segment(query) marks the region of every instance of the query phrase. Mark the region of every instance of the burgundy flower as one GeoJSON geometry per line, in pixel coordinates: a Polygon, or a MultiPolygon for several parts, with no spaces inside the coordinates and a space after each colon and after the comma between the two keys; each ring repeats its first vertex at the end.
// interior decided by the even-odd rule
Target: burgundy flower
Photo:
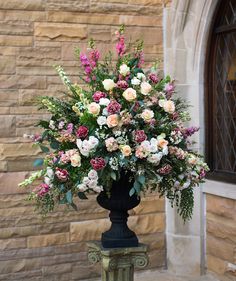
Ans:
{"type": "Polygon", "coordinates": [[[89,131],[87,127],[85,126],[81,126],[77,129],[76,134],[76,136],[79,138],[86,138],[87,136],[89,131]]]}
{"type": "Polygon", "coordinates": [[[168,164],[165,165],[161,168],[159,169],[159,173],[163,175],[167,175],[168,174],[172,171],[172,167],[168,164]]]}
{"type": "Polygon", "coordinates": [[[188,127],[190,128],[186,128],[182,130],[182,135],[183,133],[184,138],[186,138],[191,136],[201,128],[198,127],[188,127]]]}
{"type": "Polygon", "coordinates": [[[56,172],[55,173],[59,180],[64,181],[66,181],[68,178],[69,173],[68,172],[66,169],[62,169],[57,167],[56,170],[56,172]]]}
{"type": "Polygon", "coordinates": [[[147,137],[144,131],[145,130],[137,130],[136,132],[135,130],[134,137],[134,138],[136,142],[140,143],[147,139],[147,137]]]}
{"type": "Polygon", "coordinates": [[[107,107],[107,109],[108,113],[112,114],[119,113],[121,109],[121,105],[115,100],[111,100],[107,107]]]}
{"type": "Polygon", "coordinates": [[[153,73],[152,72],[149,76],[149,78],[152,82],[156,84],[157,82],[158,84],[159,79],[157,75],[153,73]]]}
{"type": "Polygon", "coordinates": [[[107,94],[106,96],[106,93],[100,91],[96,91],[93,95],[94,96],[92,96],[94,101],[96,102],[100,102],[98,101],[102,98],[106,98],[107,94]]]}
{"type": "Polygon", "coordinates": [[[175,120],[177,120],[179,118],[179,114],[176,112],[175,111],[172,115],[172,119],[175,120]]]}
{"type": "Polygon", "coordinates": [[[127,89],[129,85],[128,85],[127,81],[123,80],[119,80],[117,83],[117,87],[123,89],[127,89]]]}
{"type": "Polygon", "coordinates": [[[90,164],[92,165],[93,169],[97,171],[103,169],[106,165],[106,164],[105,160],[101,157],[97,157],[93,159],[91,159],[90,164]]]}
{"type": "Polygon", "coordinates": [[[33,190],[34,193],[38,193],[36,194],[40,197],[43,197],[47,192],[48,194],[49,188],[50,188],[48,184],[44,183],[41,184],[33,190]]]}
{"type": "Polygon", "coordinates": [[[137,101],[135,101],[135,103],[133,107],[133,111],[136,112],[137,112],[140,106],[139,102],[137,101]]]}
{"type": "Polygon", "coordinates": [[[200,176],[199,174],[200,179],[204,178],[206,175],[206,171],[202,168],[200,171],[200,176]]]}

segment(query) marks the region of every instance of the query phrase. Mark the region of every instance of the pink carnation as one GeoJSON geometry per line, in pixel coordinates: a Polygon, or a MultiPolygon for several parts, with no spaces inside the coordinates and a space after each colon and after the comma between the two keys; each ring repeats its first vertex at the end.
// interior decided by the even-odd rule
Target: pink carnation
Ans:
{"type": "Polygon", "coordinates": [[[93,95],[94,96],[92,96],[94,101],[96,102],[100,102],[98,101],[102,98],[106,98],[107,94],[106,96],[106,93],[100,91],[96,91],[93,95]]]}
{"type": "Polygon", "coordinates": [[[128,85],[127,81],[123,80],[119,80],[117,83],[117,87],[123,89],[127,89],[129,85],[128,85]]]}
{"type": "Polygon", "coordinates": [[[140,143],[147,139],[147,137],[144,131],[145,130],[138,130],[134,132],[134,138],[136,142],[140,143]]]}
{"type": "Polygon", "coordinates": [[[92,165],[93,169],[97,171],[103,169],[106,165],[106,164],[105,160],[101,157],[97,157],[93,159],[91,159],[90,164],[92,165]]]}
{"type": "Polygon", "coordinates": [[[111,100],[107,107],[107,109],[108,113],[112,114],[119,113],[121,109],[121,105],[115,100],[111,100]]]}
{"type": "Polygon", "coordinates": [[[87,127],[85,126],[81,126],[77,129],[76,134],[76,136],[79,138],[86,138],[87,136],[89,131],[87,127]]]}
{"type": "Polygon", "coordinates": [[[168,164],[165,165],[161,168],[159,169],[159,173],[163,175],[167,175],[168,174],[172,171],[172,167],[168,164]]]}
{"type": "Polygon", "coordinates": [[[48,184],[43,183],[41,184],[32,191],[37,194],[39,197],[43,197],[47,192],[48,194],[49,188],[50,188],[48,184]]]}
{"type": "Polygon", "coordinates": [[[66,181],[68,178],[69,173],[68,172],[66,169],[62,169],[57,167],[56,170],[56,172],[55,173],[59,180],[64,181],[66,181]]]}

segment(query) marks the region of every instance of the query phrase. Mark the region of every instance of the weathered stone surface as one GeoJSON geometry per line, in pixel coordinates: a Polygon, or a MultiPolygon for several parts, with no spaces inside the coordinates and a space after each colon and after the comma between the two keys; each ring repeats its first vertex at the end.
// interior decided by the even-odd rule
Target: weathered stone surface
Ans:
{"type": "Polygon", "coordinates": [[[89,3],[88,1],[80,0],[69,0],[65,1],[61,0],[48,0],[47,2],[46,9],[49,10],[60,10],[67,11],[65,10],[72,11],[82,11],[84,12],[89,10],[89,3]]]}
{"type": "MultiPolygon", "coordinates": [[[[15,116],[7,115],[1,115],[0,118],[0,133],[1,137],[6,137],[15,136],[16,124],[16,118],[15,116]]],[[[0,156],[0,160],[2,160],[1,157],[2,156],[0,156]]],[[[1,154],[1,151],[0,153],[1,154]]]]}
{"type": "Polygon", "coordinates": [[[101,42],[99,41],[106,42],[110,42],[111,40],[111,28],[110,26],[100,25],[98,26],[94,25],[90,25],[89,24],[88,29],[89,38],[93,38],[96,42],[101,42]]]}
{"type": "MultiPolygon", "coordinates": [[[[10,173],[0,173],[0,194],[10,194],[25,193],[26,191],[25,189],[21,188],[18,187],[18,183],[22,182],[26,177],[29,174],[26,172],[14,172],[10,173]]],[[[14,213],[15,209],[15,208],[8,210],[7,211],[8,215],[12,210],[14,213]]],[[[0,214],[3,210],[5,209],[0,209],[0,214]]],[[[13,200],[11,197],[10,200],[13,200]]],[[[3,208],[2,204],[1,207],[2,208],[3,208]]]]}
{"type": "Polygon", "coordinates": [[[44,277],[48,277],[50,275],[54,276],[59,274],[60,276],[63,273],[68,273],[72,271],[72,264],[70,263],[67,263],[63,264],[50,266],[46,266],[42,267],[42,272],[44,277]]]}
{"type": "Polygon", "coordinates": [[[0,240],[0,250],[12,249],[25,248],[26,248],[26,239],[24,238],[14,238],[12,239],[8,239],[0,240]]]}
{"type": "Polygon", "coordinates": [[[85,39],[87,36],[87,27],[86,25],[74,24],[65,24],[59,23],[61,24],[55,23],[35,23],[35,36],[48,38],[53,40],[54,39],[61,41],[70,40],[68,41],[75,39],[78,41],[78,39],[85,39]]]}
{"type": "Polygon", "coordinates": [[[0,160],[11,159],[13,159],[17,157],[24,157],[27,155],[35,156],[40,154],[39,153],[41,152],[39,148],[33,147],[27,143],[22,143],[18,144],[0,144],[0,160]]]}
{"type": "Polygon", "coordinates": [[[3,89],[10,89],[8,88],[20,89],[24,88],[42,89],[46,88],[46,77],[40,76],[27,76],[11,75],[13,76],[5,75],[1,75],[0,78],[0,88],[3,89]]]}
{"type": "Polygon", "coordinates": [[[32,248],[43,247],[48,246],[61,244],[65,244],[69,242],[69,233],[59,233],[55,234],[52,234],[37,236],[28,237],[27,240],[27,244],[28,248],[32,248]]]}
{"type": "Polygon", "coordinates": [[[9,21],[8,21],[3,22],[5,23],[0,23],[0,34],[11,35],[33,35],[33,24],[30,22],[9,21]]]}
{"type": "Polygon", "coordinates": [[[216,274],[224,275],[224,274],[226,271],[227,264],[226,261],[220,259],[211,255],[207,255],[207,264],[208,270],[212,271],[218,273],[216,274]]]}
{"type": "Polygon", "coordinates": [[[45,1],[43,0],[33,0],[35,1],[27,0],[21,0],[20,2],[16,0],[7,1],[1,0],[0,1],[0,5],[1,9],[5,9],[24,10],[44,10],[45,8],[45,1]]]}
{"type": "Polygon", "coordinates": [[[134,214],[142,214],[159,212],[163,212],[165,207],[165,203],[164,199],[160,199],[158,195],[151,195],[153,196],[148,196],[144,198],[142,198],[141,203],[133,210],[134,214]]]}
{"type": "Polygon", "coordinates": [[[47,61],[59,60],[61,56],[61,48],[49,47],[35,47],[31,48],[19,48],[18,51],[17,61],[17,65],[21,65],[20,63],[27,61],[33,61],[34,63],[38,62],[47,61]]]}
{"type": "Polygon", "coordinates": [[[225,198],[217,196],[211,195],[207,195],[207,212],[208,212],[221,216],[229,218],[236,219],[236,213],[234,208],[235,202],[235,200],[225,198]]]}
{"type": "Polygon", "coordinates": [[[236,247],[236,245],[235,244],[226,242],[224,239],[219,239],[209,236],[207,238],[207,254],[212,255],[216,257],[218,257],[223,260],[229,261],[233,263],[234,261],[234,254],[236,247]]]}
{"type": "MultiPolygon", "coordinates": [[[[46,13],[41,11],[28,11],[24,10],[24,12],[17,10],[1,10],[0,13],[0,17],[6,21],[30,21],[28,22],[37,21],[45,21],[46,19],[46,13]]],[[[5,0],[1,0],[3,1],[5,0]]]]}
{"type": "Polygon", "coordinates": [[[15,58],[10,56],[1,56],[0,59],[0,73],[5,74],[14,74],[15,72],[15,58]]]}
{"type": "Polygon", "coordinates": [[[33,42],[33,37],[29,36],[22,36],[4,35],[0,35],[0,46],[32,46],[33,42]]]}
{"type": "Polygon", "coordinates": [[[137,15],[123,15],[107,13],[108,14],[96,13],[82,13],[55,11],[49,11],[48,14],[49,21],[58,22],[82,23],[87,24],[100,24],[102,23],[108,25],[115,25],[120,26],[118,25],[124,24],[127,26],[133,25],[132,26],[140,25],[141,22],[143,27],[144,26],[161,26],[162,22],[162,20],[161,16],[157,16],[153,17],[137,15]]]}
{"type": "MultiPolygon", "coordinates": [[[[11,107],[12,106],[16,106],[18,103],[18,90],[16,90],[10,89],[12,90],[5,89],[1,89],[0,92],[0,106],[3,105],[3,106],[7,106],[11,107]]],[[[1,112],[1,108],[0,110],[1,112]]]]}

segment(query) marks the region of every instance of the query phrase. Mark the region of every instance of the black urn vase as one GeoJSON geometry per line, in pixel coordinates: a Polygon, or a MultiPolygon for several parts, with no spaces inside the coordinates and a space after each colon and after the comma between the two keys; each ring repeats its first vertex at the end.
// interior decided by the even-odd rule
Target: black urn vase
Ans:
{"type": "Polygon", "coordinates": [[[135,194],[131,196],[129,194],[130,189],[133,187],[133,181],[130,182],[128,174],[122,173],[120,179],[117,181],[113,181],[111,192],[109,198],[105,191],[101,192],[97,197],[97,201],[100,206],[110,211],[109,217],[112,223],[110,229],[102,234],[101,240],[103,248],[114,248],[133,247],[137,247],[139,243],[136,234],[131,230],[129,228],[127,224],[128,214],[128,210],[132,209],[137,206],[140,202],[140,198],[135,194]]]}

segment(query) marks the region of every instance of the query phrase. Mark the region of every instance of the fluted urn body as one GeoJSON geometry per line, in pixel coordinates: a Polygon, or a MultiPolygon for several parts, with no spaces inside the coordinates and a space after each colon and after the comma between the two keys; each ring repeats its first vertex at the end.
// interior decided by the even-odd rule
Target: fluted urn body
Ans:
{"type": "Polygon", "coordinates": [[[101,240],[103,248],[114,248],[133,247],[137,247],[139,244],[138,239],[135,233],[131,230],[129,228],[127,224],[128,214],[128,210],[132,209],[137,206],[140,202],[140,198],[135,194],[131,196],[129,194],[130,190],[133,186],[133,181],[129,181],[129,175],[122,172],[120,179],[117,181],[113,181],[113,182],[109,197],[106,191],[101,192],[97,197],[97,201],[100,206],[110,211],[109,217],[111,221],[111,225],[110,229],[102,234],[101,240]]]}

